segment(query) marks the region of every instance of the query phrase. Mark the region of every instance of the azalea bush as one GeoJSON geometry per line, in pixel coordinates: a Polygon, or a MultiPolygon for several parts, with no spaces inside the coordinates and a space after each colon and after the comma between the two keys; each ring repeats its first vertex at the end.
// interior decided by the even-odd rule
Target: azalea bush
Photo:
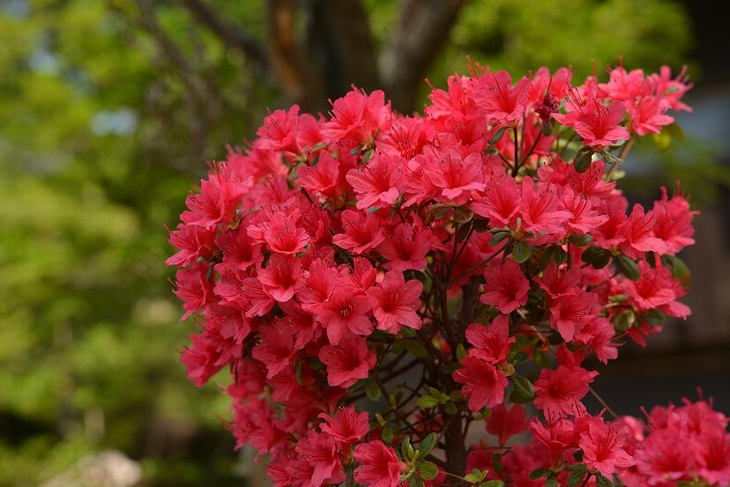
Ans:
{"type": "Polygon", "coordinates": [[[320,117],[300,112],[298,107],[270,112],[248,147],[231,149],[190,194],[169,242],[178,250],[166,262],[178,268],[173,286],[195,328],[180,360],[197,387],[228,372],[220,387],[230,396],[232,415],[226,423],[238,446],[253,445],[274,486],[366,485],[378,487],[436,485],[524,486],[541,485],[730,485],[730,440],[726,418],[703,399],[651,409],[641,417],[614,416],[609,408],[589,413],[584,402],[598,373],[592,365],[616,359],[622,343],[644,344],[647,336],[661,331],[665,318],[686,319],[691,310],[679,300],[688,290],[690,273],[677,254],[692,242],[695,213],[681,187],[662,188],[651,209],[632,204],[618,186],[623,162],[637,138],[655,135],[674,123],[673,112],[691,109],[681,100],[691,86],[684,72],[673,76],[668,66],[653,74],[618,67],[609,69],[606,81],[594,76],[574,85],[570,68],[542,69],[521,78],[473,64],[469,74],[449,77],[447,90],[433,88],[423,114],[395,114],[381,90],[367,93],[355,87],[320,117]]]}

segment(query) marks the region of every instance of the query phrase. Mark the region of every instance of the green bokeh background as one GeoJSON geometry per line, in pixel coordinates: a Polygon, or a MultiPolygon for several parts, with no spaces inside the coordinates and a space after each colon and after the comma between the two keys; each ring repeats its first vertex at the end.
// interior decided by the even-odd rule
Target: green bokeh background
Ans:
{"type": "MultiPolygon", "coordinates": [[[[214,486],[247,485],[235,472],[241,461],[222,422],[228,415],[228,401],[214,383],[198,390],[187,379],[177,357],[194,325],[179,321],[182,311],[169,281],[173,271],[163,263],[173,250],[167,243],[167,227],[175,227],[187,194],[206,173],[206,161],[224,157],[226,144],[240,145],[252,137],[267,109],[286,105],[276,86],[241,54],[225,47],[213,33],[199,25],[180,2],[116,0],[0,0],[0,445],[0,486],[37,486],[59,474],[86,454],[117,448],[142,465],[144,486],[214,486]],[[185,63],[172,63],[164,53],[164,44],[173,46],[185,63]],[[152,5],[156,31],[150,28],[143,5],[152,5]]],[[[443,87],[448,74],[467,71],[466,56],[494,69],[509,69],[516,77],[542,66],[572,66],[577,80],[619,63],[650,72],[667,63],[676,74],[686,64],[693,79],[702,82],[703,70],[691,55],[696,47],[695,27],[683,3],[655,0],[556,0],[522,1],[468,1],[428,76],[434,86],[443,87]]],[[[669,152],[649,178],[650,187],[681,177],[689,180],[693,191],[710,201],[727,174],[699,149],[690,169],[669,152]]],[[[211,0],[207,3],[232,23],[263,39],[265,13],[262,2],[211,0]]],[[[365,0],[377,46],[381,46],[395,23],[397,1],[365,0]]],[[[422,107],[428,87],[424,82],[420,96],[422,107]]]]}

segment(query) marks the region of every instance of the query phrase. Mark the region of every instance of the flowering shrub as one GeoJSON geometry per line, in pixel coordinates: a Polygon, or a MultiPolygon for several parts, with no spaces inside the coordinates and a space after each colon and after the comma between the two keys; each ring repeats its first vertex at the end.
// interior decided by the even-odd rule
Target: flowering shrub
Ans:
{"type": "Polygon", "coordinates": [[[366,93],[357,89],[334,101],[327,117],[301,114],[297,106],[269,113],[249,148],[230,151],[191,194],[169,242],[178,250],[166,263],[178,267],[174,284],[186,318],[192,317],[199,327],[180,357],[192,381],[200,387],[225,368],[233,378],[225,390],[232,400],[232,419],[227,423],[239,446],[252,444],[275,486],[365,485],[380,487],[403,485],[660,485],[730,485],[730,438],[725,417],[704,401],[650,411],[645,420],[588,413],[583,401],[598,373],[588,364],[616,359],[620,345],[630,340],[644,346],[646,337],[661,330],[664,317],[686,318],[691,310],[678,301],[687,291],[689,275],[677,252],[693,243],[692,210],[679,184],[671,193],[666,187],[650,209],[630,204],[617,185],[621,164],[635,139],[657,133],[673,122],[672,111],[691,109],[680,100],[691,87],[683,73],[674,79],[666,66],[656,75],[614,67],[605,83],[592,76],[576,86],[567,67],[551,73],[545,68],[513,82],[510,74],[473,65],[470,76],[450,76],[447,90],[433,89],[422,116],[394,114],[381,91],[366,93]]]}

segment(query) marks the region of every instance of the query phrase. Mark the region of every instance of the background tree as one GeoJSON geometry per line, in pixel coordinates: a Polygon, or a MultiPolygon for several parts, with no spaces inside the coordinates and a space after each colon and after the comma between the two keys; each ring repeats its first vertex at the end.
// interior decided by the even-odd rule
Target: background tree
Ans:
{"type": "Polygon", "coordinates": [[[298,102],[306,111],[323,112],[353,84],[366,89],[382,88],[399,112],[420,111],[428,87],[424,80],[443,86],[449,74],[467,71],[466,56],[493,68],[525,73],[540,66],[572,65],[577,77],[618,63],[650,70],[667,63],[679,71],[691,46],[690,24],[679,3],[656,0],[545,0],[533,2],[442,0],[271,0],[267,2],[208,0],[0,0],[0,203],[0,269],[0,331],[0,485],[37,485],[88,452],[117,447],[143,463],[147,485],[235,485],[233,447],[215,415],[227,416],[227,403],[212,387],[196,391],[185,378],[176,350],[185,345],[192,327],[177,323],[179,305],[167,280],[172,272],[162,264],[170,252],[164,223],[175,222],[189,185],[206,172],[205,162],[224,156],[226,145],[245,144],[268,110],[298,102]]]}

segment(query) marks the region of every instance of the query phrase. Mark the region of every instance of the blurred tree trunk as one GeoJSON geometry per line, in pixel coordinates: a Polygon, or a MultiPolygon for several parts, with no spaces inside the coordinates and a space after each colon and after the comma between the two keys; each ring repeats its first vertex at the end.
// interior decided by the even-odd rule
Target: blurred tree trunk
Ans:
{"type": "Polygon", "coordinates": [[[327,111],[329,102],[345,94],[353,86],[369,91],[382,87],[397,112],[410,113],[415,109],[416,97],[428,69],[447,40],[461,8],[467,0],[400,0],[398,4],[398,18],[392,31],[379,53],[376,49],[367,12],[360,0],[266,0],[267,34],[266,39],[258,39],[246,33],[244,28],[225,19],[206,0],[181,0],[194,17],[213,32],[228,47],[238,50],[262,69],[271,80],[275,81],[289,103],[296,103],[305,111],[314,113],[327,111]]]}

